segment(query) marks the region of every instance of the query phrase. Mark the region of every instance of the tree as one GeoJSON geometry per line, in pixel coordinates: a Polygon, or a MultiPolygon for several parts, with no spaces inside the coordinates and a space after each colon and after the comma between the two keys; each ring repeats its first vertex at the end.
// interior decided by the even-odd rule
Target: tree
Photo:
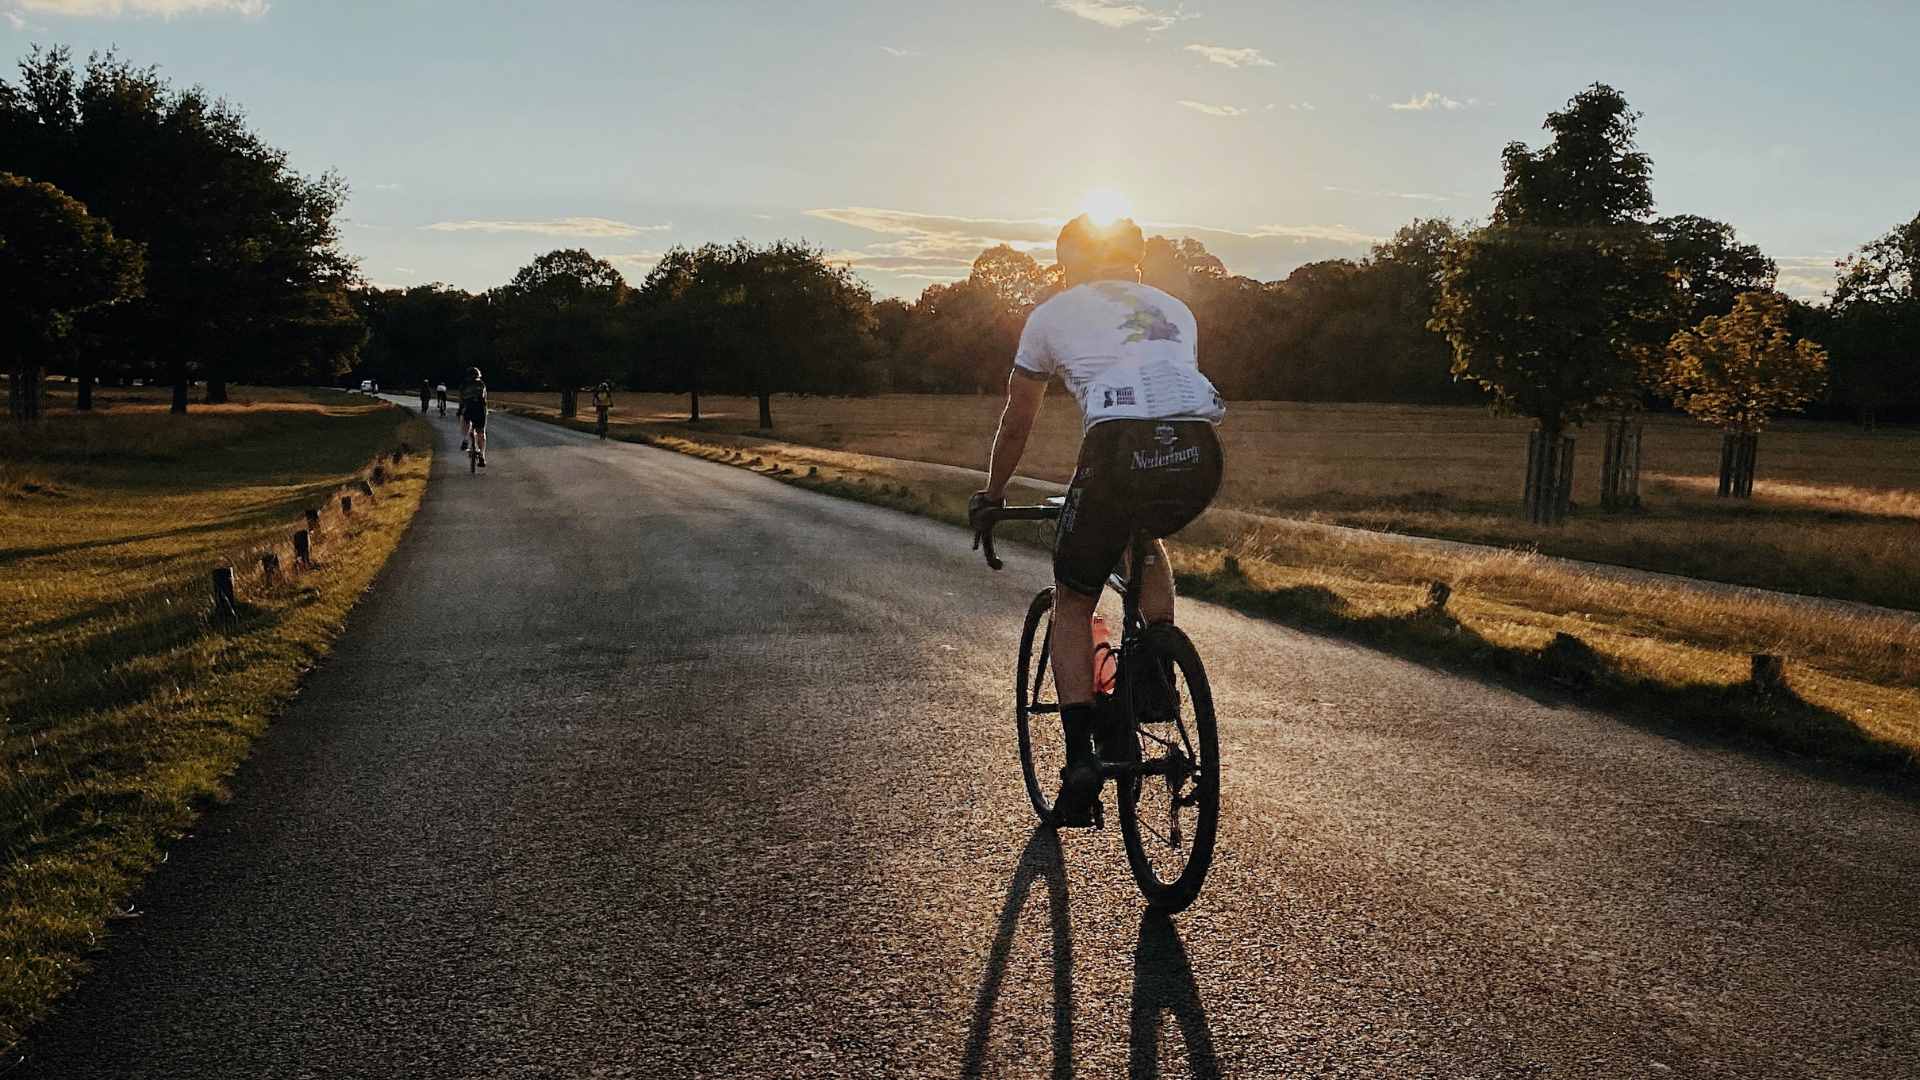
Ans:
{"type": "Polygon", "coordinates": [[[1006,312],[1022,319],[1053,289],[1053,281],[1031,256],[1003,243],[987,249],[973,261],[969,279],[992,294],[1006,312]]]}
{"type": "Polygon", "coordinates": [[[139,294],[143,259],[138,245],[116,237],[108,223],[89,214],[85,206],[52,185],[0,172],[0,347],[9,357],[9,413],[15,420],[32,421],[41,415],[40,384],[46,360],[71,332],[75,316],[89,309],[122,301],[139,294]]]}
{"type": "Polygon", "coordinates": [[[1222,260],[1208,252],[1203,243],[1190,237],[1175,239],[1162,236],[1154,236],[1146,239],[1141,262],[1141,281],[1184,300],[1189,298],[1196,282],[1221,279],[1230,276],[1222,260]]]}
{"type": "Polygon", "coordinates": [[[1692,214],[1663,217],[1652,223],[1652,229],[1676,275],[1675,283],[1684,301],[1675,311],[1676,330],[1694,326],[1708,316],[1728,314],[1741,293],[1772,290],[1777,274],[1776,264],[1755,245],[1739,243],[1733,226],[1692,214]]]}
{"type": "Polygon", "coordinates": [[[1757,438],[1773,415],[1802,408],[1817,397],[1826,384],[1827,360],[1825,351],[1809,340],[1795,340],[1787,327],[1788,301],[1776,292],[1741,293],[1728,315],[1707,317],[1695,329],[1676,333],[1668,347],[1660,385],[1688,415],[1725,429],[1719,493],[1743,498],[1751,495],[1757,438]]]}
{"type": "MultiPolygon", "coordinates": [[[[90,58],[83,76],[74,70],[68,51],[35,49],[22,63],[19,86],[0,81],[0,167],[22,170],[60,186],[113,223],[116,234],[145,245],[147,266],[145,294],[100,331],[116,335],[112,351],[130,365],[158,364],[175,384],[174,411],[186,411],[188,380],[196,370],[207,378],[209,401],[223,400],[227,378],[247,375],[293,337],[312,343],[313,292],[343,289],[354,272],[352,262],[338,250],[335,219],[347,194],[338,176],[304,177],[290,170],[285,155],[253,133],[240,109],[197,88],[176,91],[153,68],[138,68],[110,53],[90,58]]],[[[350,340],[352,327],[339,327],[324,338],[350,340]]]]}
{"type": "Polygon", "coordinates": [[[1658,240],[1643,221],[1651,213],[1650,160],[1632,144],[1638,115],[1612,87],[1594,84],[1545,121],[1554,138],[1538,152],[1514,142],[1502,151],[1505,179],[1496,200],[1491,224],[1459,240],[1450,248],[1431,327],[1445,334],[1453,348],[1453,372],[1486,388],[1498,409],[1534,418],[1525,501],[1531,519],[1556,522],[1566,513],[1570,491],[1572,440],[1565,432],[1598,411],[1631,406],[1641,355],[1676,298],[1658,240]]]}
{"type": "Polygon", "coordinates": [[[619,340],[619,309],[626,299],[629,289],[616,268],[583,249],[559,249],[543,255],[519,270],[500,294],[507,359],[522,373],[561,391],[561,415],[570,417],[577,413],[577,389],[612,376],[619,340]]]}
{"type": "Polygon", "coordinates": [[[1836,322],[1835,381],[1842,398],[1853,407],[1860,422],[1871,428],[1880,413],[1892,405],[1920,413],[1920,214],[1840,262],[1831,311],[1836,322]]]}

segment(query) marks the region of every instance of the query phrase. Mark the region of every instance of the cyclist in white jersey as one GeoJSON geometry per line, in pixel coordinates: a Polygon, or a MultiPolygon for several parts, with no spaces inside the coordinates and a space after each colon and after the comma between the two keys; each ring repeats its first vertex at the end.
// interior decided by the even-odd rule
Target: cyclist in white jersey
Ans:
{"type": "MultiPolygon", "coordinates": [[[[972,498],[969,513],[1004,503],[1005,489],[1021,458],[1049,378],[1058,377],[1077,398],[1084,422],[1082,448],[1056,533],[1052,659],[1069,759],[1056,809],[1064,825],[1088,821],[1099,787],[1090,618],[1106,578],[1125,556],[1133,532],[1142,528],[1158,538],[1170,535],[1195,519],[1217,493],[1222,473],[1222,453],[1213,428],[1224,416],[1223,400],[1198,368],[1196,319],[1183,301],[1137,280],[1145,243],[1138,226],[1126,218],[1101,227],[1083,215],[1063,227],[1056,248],[1068,288],[1036,308],[1027,318],[1008,383],[1008,399],[994,439],[987,487],[972,498]]],[[[1173,621],[1173,580],[1164,545],[1156,541],[1157,556],[1144,573],[1141,609],[1148,623],[1173,621]]]]}

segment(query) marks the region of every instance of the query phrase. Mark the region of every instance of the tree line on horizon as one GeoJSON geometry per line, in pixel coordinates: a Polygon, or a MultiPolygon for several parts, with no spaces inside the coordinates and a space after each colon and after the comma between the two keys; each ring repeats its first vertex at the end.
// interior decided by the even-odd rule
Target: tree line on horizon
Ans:
{"type": "MultiPolygon", "coordinates": [[[[713,243],[671,249],[637,285],[582,248],[544,253],[500,286],[475,294],[437,284],[395,290],[365,285],[337,242],[346,185],[336,176],[304,177],[250,128],[239,108],[106,53],[77,69],[66,50],[34,50],[15,84],[0,80],[0,347],[7,350],[12,415],[37,415],[40,372],[77,375],[82,409],[96,380],[165,382],[181,412],[196,381],[217,404],[228,382],[331,382],[351,372],[392,386],[454,380],[477,366],[500,388],[558,388],[571,414],[578,389],[606,379],[625,389],[686,392],[696,418],[700,393],[754,394],[768,428],[773,394],[994,393],[1002,386],[1026,314],[1061,288],[1058,270],[1004,244],[983,250],[964,279],[928,286],[916,299],[876,299],[850,268],[803,241],[713,243]]],[[[1361,258],[1314,261],[1273,282],[1237,275],[1194,238],[1150,236],[1141,278],[1190,304],[1200,325],[1201,366],[1229,399],[1492,405],[1536,420],[1542,478],[1565,470],[1559,455],[1570,431],[1598,418],[1620,425],[1647,408],[1679,408],[1750,441],[1773,415],[1801,410],[1864,422],[1920,419],[1920,214],[1842,260],[1830,299],[1810,304],[1775,293],[1776,266],[1728,224],[1693,215],[1653,216],[1652,162],[1633,145],[1637,115],[1615,89],[1595,83],[1546,118],[1547,144],[1502,149],[1503,182],[1486,223],[1417,218],[1361,258]]]]}

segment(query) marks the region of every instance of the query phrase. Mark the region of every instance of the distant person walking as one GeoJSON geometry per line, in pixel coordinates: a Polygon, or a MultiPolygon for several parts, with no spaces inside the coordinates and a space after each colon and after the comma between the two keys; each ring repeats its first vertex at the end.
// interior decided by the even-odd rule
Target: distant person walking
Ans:
{"type": "Polygon", "coordinates": [[[597,414],[597,434],[603,440],[607,437],[612,393],[610,383],[604,380],[593,389],[593,399],[597,414]]]}
{"type": "Polygon", "coordinates": [[[485,448],[487,401],[486,387],[480,369],[474,368],[470,370],[468,383],[462,388],[459,409],[459,413],[464,425],[464,436],[461,448],[463,452],[471,448],[477,456],[477,466],[486,467],[485,448]]]}
{"type": "Polygon", "coordinates": [[[431,383],[424,379],[419,389],[420,413],[423,417],[427,414],[431,401],[431,383]]]}

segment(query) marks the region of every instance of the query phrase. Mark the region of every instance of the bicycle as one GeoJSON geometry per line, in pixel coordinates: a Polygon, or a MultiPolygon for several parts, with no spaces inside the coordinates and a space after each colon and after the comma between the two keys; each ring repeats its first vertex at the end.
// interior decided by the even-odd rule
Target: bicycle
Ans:
{"type": "MultiPolygon", "coordinates": [[[[1146,625],[1140,611],[1140,572],[1157,554],[1151,534],[1137,530],[1129,541],[1128,577],[1110,573],[1106,586],[1120,595],[1124,615],[1113,684],[1117,693],[1099,704],[1107,723],[1124,723],[1135,732],[1122,760],[1101,759],[1102,795],[1107,781],[1114,781],[1123,839],[1137,885],[1151,908],[1173,914],[1186,908],[1195,900],[1211,863],[1217,834],[1220,784],[1218,739],[1210,688],[1198,652],[1185,634],[1170,623],[1146,625]],[[1182,820],[1191,815],[1191,836],[1182,820]]],[[[1022,633],[1015,676],[1015,718],[1025,785],[1034,810],[1044,825],[1058,826],[1045,786],[1065,765],[1065,742],[1058,723],[1033,723],[1035,716],[1058,716],[1059,702],[1049,696],[1053,586],[1039,590],[1029,607],[1022,633]]],[[[993,529],[1001,521],[1050,521],[1060,518],[1064,500],[1056,497],[1039,506],[1005,507],[983,510],[975,544],[995,571],[1004,567],[994,552],[993,529]]],[[[1096,809],[1096,828],[1104,825],[1103,813],[1096,809]]]]}

